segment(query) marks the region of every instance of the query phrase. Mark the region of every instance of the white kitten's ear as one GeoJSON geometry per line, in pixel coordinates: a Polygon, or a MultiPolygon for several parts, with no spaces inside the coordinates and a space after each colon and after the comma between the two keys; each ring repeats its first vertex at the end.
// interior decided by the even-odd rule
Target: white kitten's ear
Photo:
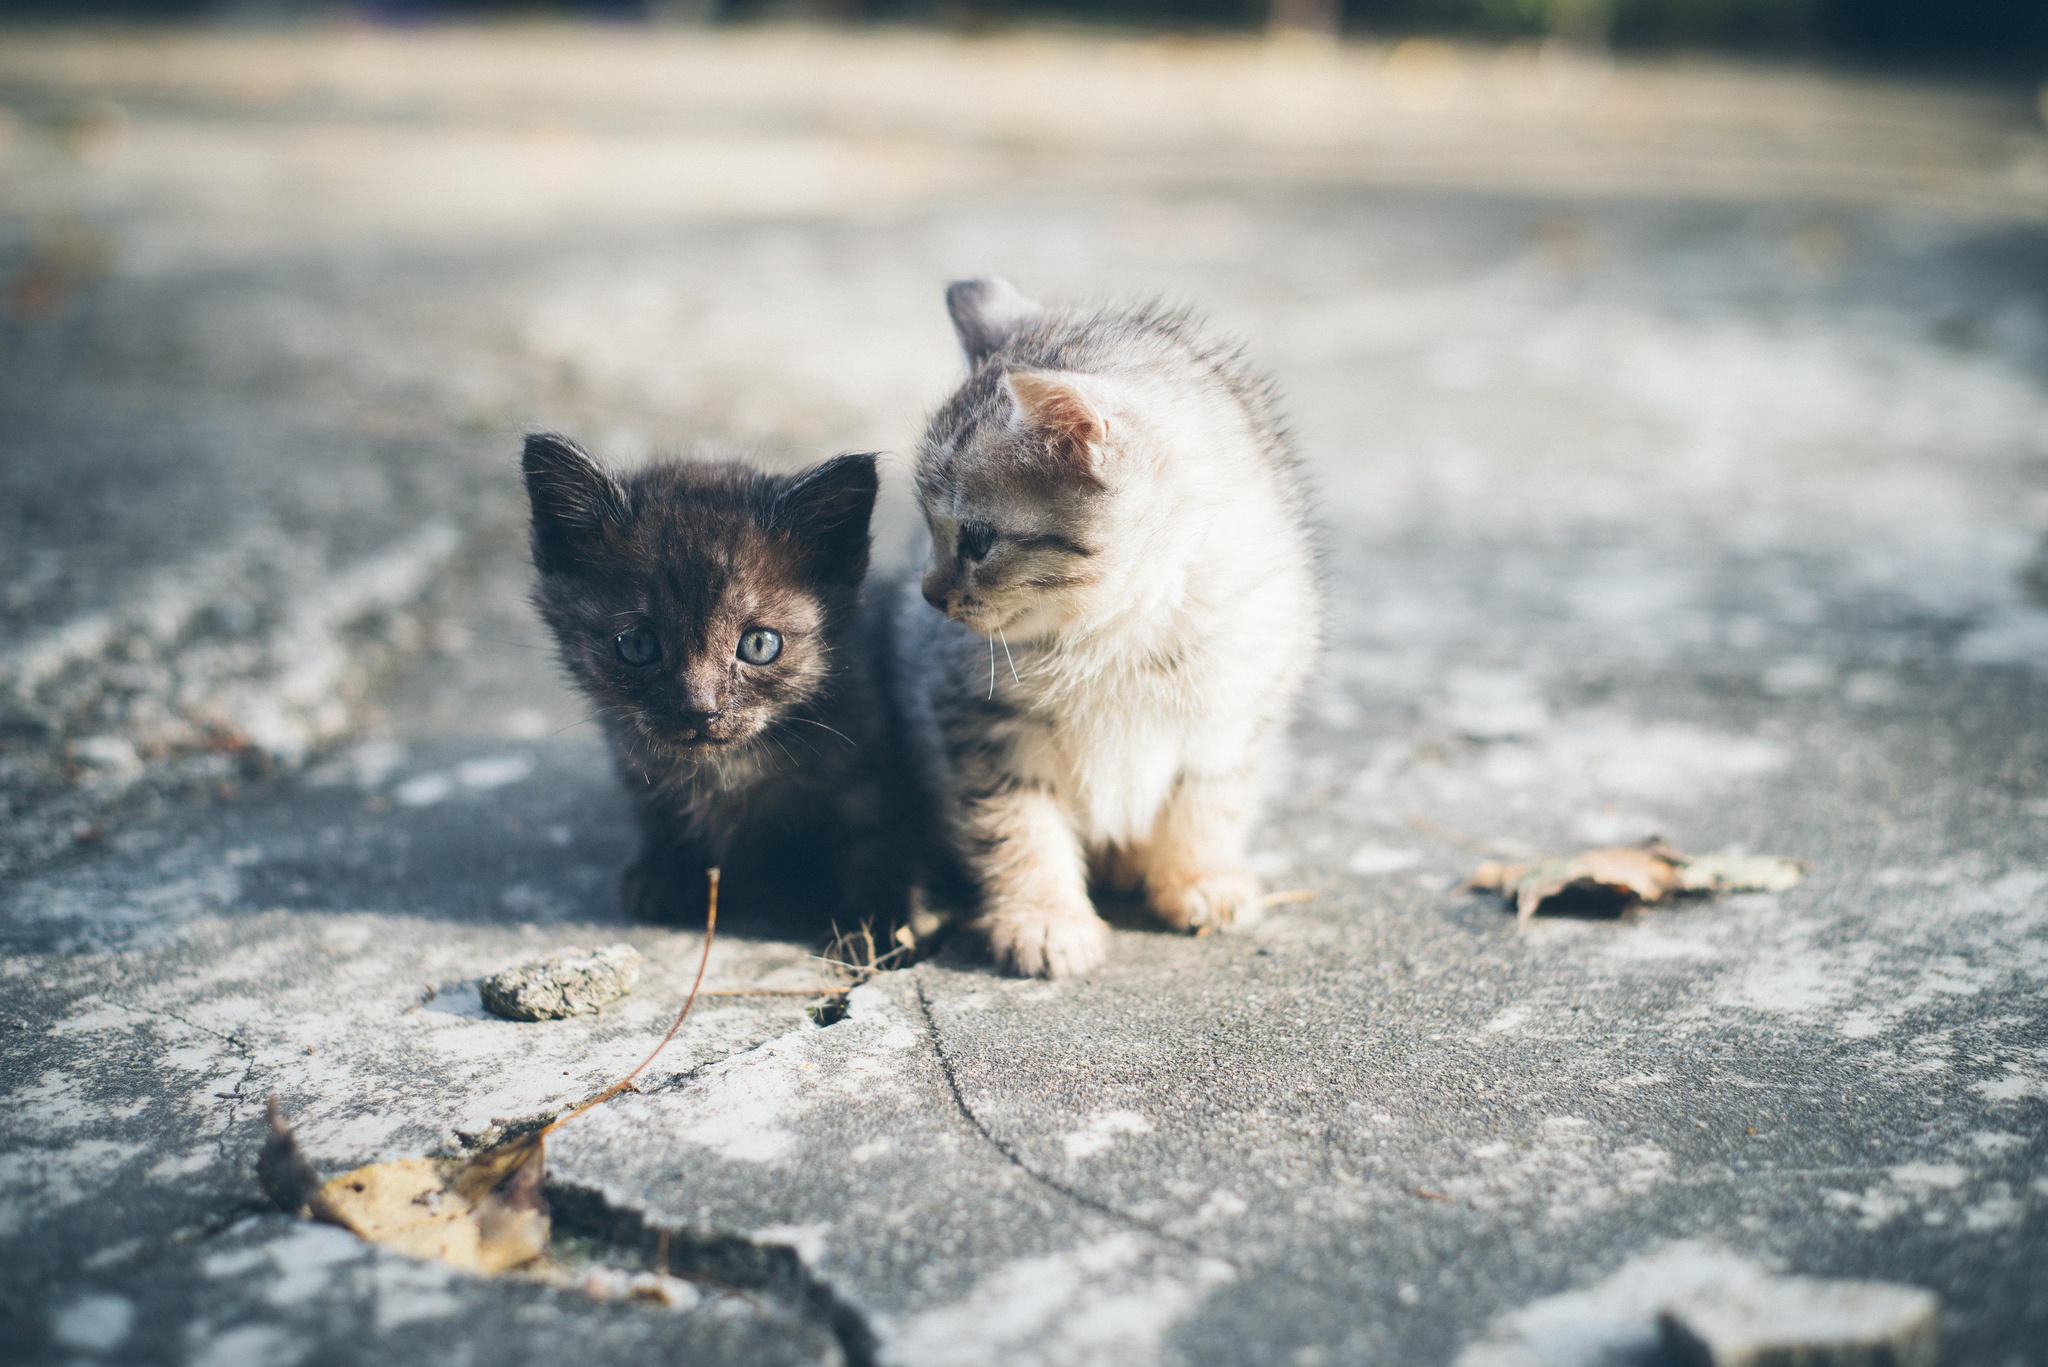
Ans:
{"type": "Polygon", "coordinates": [[[1038,371],[1013,371],[1004,375],[1004,388],[1012,404],[1012,427],[1044,443],[1047,452],[1060,472],[1100,484],[1100,468],[1109,426],[1097,403],[1089,397],[1087,378],[1070,372],[1038,371]]]}
{"type": "Polygon", "coordinates": [[[952,282],[946,289],[946,305],[970,365],[975,367],[1024,329],[1043,316],[1044,308],[1021,294],[1010,282],[997,276],[952,282]]]}
{"type": "Polygon", "coordinates": [[[623,525],[627,517],[627,497],[623,488],[575,443],[555,433],[533,433],[527,437],[521,459],[532,512],[530,539],[534,563],[543,573],[566,571],[581,562],[608,530],[623,525]]]}

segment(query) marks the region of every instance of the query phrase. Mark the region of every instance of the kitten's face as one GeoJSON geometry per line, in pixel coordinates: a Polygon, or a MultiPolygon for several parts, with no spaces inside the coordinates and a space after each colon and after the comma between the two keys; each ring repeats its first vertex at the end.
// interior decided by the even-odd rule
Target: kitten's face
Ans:
{"type": "Polygon", "coordinates": [[[932,541],[932,559],[922,584],[926,601],[982,634],[1020,641],[1050,636],[1100,613],[1109,575],[1106,570],[1111,500],[1100,473],[1099,456],[1109,434],[1097,410],[1074,408],[1075,393],[1060,380],[1021,374],[1002,377],[996,387],[977,396],[972,387],[935,420],[919,464],[919,494],[932,541]]]}
{"type": "Polygon", "coordinates": [[[525,463],[533,514],[533,551],[540,577],[535,596],[574,678],[601,710],[655,752],[673,759],[706,760],[741,749],[779,718],[821,697],[832,686],[835,629],[851,615],[866,566],[868,520],[875,489],[872,457],[845,457],[798,477],[778,478],[737,466],[670,464],[652,467],[621,485],[560,438],[529,438],[525,463]]]}
{"type": "Polygon", "coordinates": [[[984,459],[982,455],[969,455],[950,473],[925,483],[922,502],[931,540],[931,561],[921,585],[926,601],[981,634],[1022,641],[1054,634],[1091,614],[1099,578],[1094,533],[1094,492],[1040,477],[1006,459],[984,459]]]}

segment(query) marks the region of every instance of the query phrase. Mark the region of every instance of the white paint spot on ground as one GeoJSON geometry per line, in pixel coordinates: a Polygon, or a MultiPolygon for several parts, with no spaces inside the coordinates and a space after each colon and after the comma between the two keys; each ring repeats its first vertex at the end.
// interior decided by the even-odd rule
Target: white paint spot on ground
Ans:
{"type": "Polygon", "coordinates": [[[315,767],[307,776],[308,783],[316,787],[351,783],[364,788],[380,787],[406,762],[407,750],[404,744],[390,738],[366,741],[315,767]]]}
{"type": "Polygon", "coordinates": [[[530,753],[506,756],[475,759],[461,763],[455,768],[455,778],[464,788],[473,791],[490,791],[522,780],[531,774],[535,766],[535,759],[530,753]]]}
{"type": "Polygon", "coordinates": [[[1986,1232],[2006,1227],[2017,1222],[2024,1212],[2024,1204],[2014,1197],[2004,1183],[1995,1183],[1986,1198],[1963,1212],[1964,1229],[1974,1232],[1986,1232]]]}
{"type": "Polygon", "coordinates": [[[1968,1171],[1959,1165],[1921,1163],[1917,1162],[1893,1166],[1890,1170],[1891,1179],[1899,1185],[1948,1189],[1959,1188],[1968,1177],[1968,1171]]]}
{"type": "Polygon", "coordinates": [[[188,1367],[282,1367],[301,1358],[309,1346],[303,1342],[295,1346],[284,1329],[266,1325],[245,1325],[225,1331],[216,1337],[196,1339],[187,1360],[188,1367]]]}
{"type": "Polygon", "coordinates": [[[461,1311],[461,1301],[451,1288],[458,1274],[446,1265],[384,1253],[373,1260],[373,1278],[376,1287],[375,1310],[377,1330],[385,1332],[421,1321],[446,1318],[461,1311]]]}
{"type": "Polygon", "coordinates": [[[1531,1015],[1529,1008],[1522,1006],[1514,1006],[1501,1011],[1482,1027],[1482,1032],[1489,1034],[1503,1034],[1516,1033],[1531,1015]]]}
{"type": "Polygon", "coordinates": [[[110,1352],[127,1338],[134,1318],[134,1304],[125,1297],[111,1294],[87,1294],[76,1299],[54,1313],[51,1324],[51,1337],[64,1346],[84,1351],[102,1353],[110,1352]]]}
{"type": "Polygon", "coordinates": [[[400,805],[415,808],[435,805],[445,800],[455,791],[455,779],[444,773],[431,773],[411,778],[394,789],[393,796],[400,805]]]}
{"type": "Polygon", "coordinates": [[[2007,1064],[2007,1076],[1973,1083],[1971,1090],[1994,1102],[2010,1102],[2048,1097],[2048,1080],[2021,1070],[2017,1065],[2007,1064]]]}
{"type": "Polygon", "coordinates": [[[1415,867],[1422,861],[1422,854],[1417,850],[1366,844],[1355,850],[1347,861],[1348,871],[1361,876],[1379,876],[1415,867]]]}
{"type": "Polygon", "coordinates": [[[1071,1251],[1016,1262],[987,1276],[962,1300],[883,1327],[889,1358],[908,1367],[980,1367],[991,1362],[1010,1367],[1139,1367],[1158,1360],[1160,1345],[1168,1330],[1195,1305],[1205,1290],[1232,1277],[1229,1266],[1209,1259],[1181,1265],[1171,1273],[1142,1274],[1147,1251],[1137,1235],[1123,1234],[1071,1251]]]}
{"type": "Polygon", "coordinates": [[[265,1252],[278,1277],[264,1294],[270,1304],[285,1307],[331,1296],[333,1271],[338,1266],[366,1258],[369,1247],[350,1232],[327,1226],[309,1223],[294,1227],[288,1234],[267,1245],[265,1252]]]}
{"type": "Polygon", "coordinates": [[[1062,1142],[1069,1160],[1079,1160],[1091,1157],[1110,1148],[1119,1137],[1151,1133],[1153,1126],[1149,1119],[1137,1112],[1126,1110],[1107,1110],[1093,1113],[1083,1128],[1065,1135],[1062,1142]]]}
{"type": "Polygon", "coordinates": [[[84,1139],[63,1148],[25,1148],[0,1155],[0,1236],[12,1236],[28,1225],[85,1198],[125,1162],[143,1151],[144,1145],[84,1139]]]}
{"type": "Polygon", "coordinates": [[[1661,1306],[1683,1294],[1757,1281],[1765,1270],[1731,1253],[1704,1244],[1682,1243],[1631,1261],[1592,1287],[1542,1298],[1497,1320],[1484,1339],[1465,1348],[1456,1359],[1456,1367],[1600,1367],[1650,1356],[1659,1339],[1654,1317],[1661,1306]]]}

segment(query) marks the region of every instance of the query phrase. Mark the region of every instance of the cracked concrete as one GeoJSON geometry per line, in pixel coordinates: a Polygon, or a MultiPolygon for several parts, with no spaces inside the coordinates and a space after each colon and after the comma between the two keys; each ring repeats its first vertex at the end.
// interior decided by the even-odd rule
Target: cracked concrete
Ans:
{"type": "MultiPolygon", "coordinates": [[[[2048,137],[2016,94],[1699,65],[1543,68],[1536,55],[767,34],[620,39],[546,30],[487,34],[49,36],[0,46],[0,97],[20,115],[1,167],[0,253],[36,307],[0,322],[6,667],[0,906],[0,1330],[22,1362],[296,1363],[683,1359],[739,1363],[1594,1364],[1649,1361],[1660,1300],[1772,1272],[1901,1280],[1941,1294],[1950,1361],[2037,1363],[2048,1313],[2034,1270],[2048,1230],[2048,753],[2040,567],[2048,537],[2048,137]],[[630,832],[603,755],[527,614],[512,455],[527,423],[573,430],[619,461],[690,446],[792,462],[850,446],[901,452],[955,373],[938,285],[992,269],[1041,291],[1165,291],[1203,301],[1279,374],[1320,499],[1333,628],[1257,857],[1272,886],[1313,891],[1243,935],[1177,940],[1122,917],[1103,971],[1059,985],[996,978],[965,943],[855,989],[828,1028],[797,997],[709,996],[642,1086],[550,1140],[565,1249],[648,1267],[661,1235],[702,1294],[672,1313],[423,1266],[262,1209],[251,1177],[261,1096],[276,1092],[325,1169],[487,1142],[610,1082],[658,1036],[696,964],[696,930],[624,924],[612,896],[630,832]],[[1810,861],[1804,885],[1614,921],[1514,919],[1453,887],[1476,860],[1653,835],[1810,861]],[[594,1017],[515,1025],[482,1012],[477,980],[525,958],[624,940],[647,958],[640,987],[594,1017]],[[1092,128],[1034,119],[1046,81],[1097,100],[1092,128]]],[[[711,959],[713,990],[816,985],[817,927],[731,926],[711,959]]],[[[899,467],[892,467],[879,548],[899,568],[915,548],[899,467]]]]}

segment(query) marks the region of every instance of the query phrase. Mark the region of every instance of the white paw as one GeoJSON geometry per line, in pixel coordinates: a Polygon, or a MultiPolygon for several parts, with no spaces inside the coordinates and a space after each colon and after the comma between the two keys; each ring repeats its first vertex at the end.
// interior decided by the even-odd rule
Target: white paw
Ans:
{"type": "Polygon", "coordinates": [[[1174,929],[1198,932],[1254,924],[1262,914],[1261,887],[1256,877],[1242,870],[1224,870],[1183,877],[1155,878],[1148,889],[1150,903],[1161,920],[1174,929]]]}
{"type": "Polygon", "coordinates": [[[1006,908],[984,916],[978,924],[998,962],[1021,976],[1053,978],[1074,977],[1099,965],[1106,956],[1108,944],[1107,926],[1091,911],[1047,910],[1035,908],[1006,908]]]}

